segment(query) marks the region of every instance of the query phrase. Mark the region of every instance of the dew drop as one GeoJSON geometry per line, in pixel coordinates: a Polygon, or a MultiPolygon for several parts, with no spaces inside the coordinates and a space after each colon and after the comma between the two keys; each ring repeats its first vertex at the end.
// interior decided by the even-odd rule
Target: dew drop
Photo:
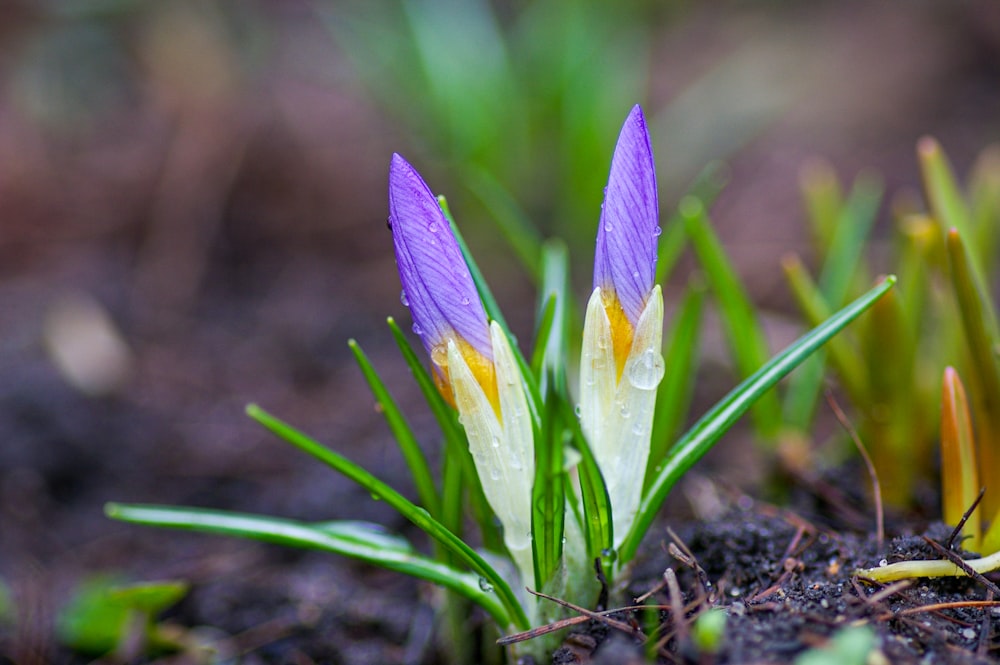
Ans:
{"type": "Polygon", "coordinates": [[[491,479],[496,481],[500,479],[500,473],[499,469],[495,467],[491,467],[489,473],[491,479]]]}
{"type": "Polygon", "coordinates": [[[582,408],[580,404],[577,404],[574,409],[575,414],[578,418],[581,416],[582,412],[582,408]]]}
{"type": "Polygon", "coordinates": [[[519,470],[523,467],[520,457],[516,453],[512,453],[509,460],[510,464],[510,467],[515,470],[519,470]]]}
{"type": "Polygon", "coordinates": [[[413,323],[411,328],[413,332],[414,333],[419,336],[423,334],[423,329],[417,323],[413,323]]]}
{"type": "Polygon", "coordinates": [[[460,305],[467,306],[471,303],[470,298],[466,297],[462,297],[460,301],[460,305]]]}
{"type": "Polygon", "coordinates": [[[613,228],[612,224],[609,222],[605,222],[603,228],[605,232],[611,232],[613,228]]]}
{"type": "Polygon", "coordinates": [[[409,303],[405,290],[401,290],[400,295],[400,302],[401,302],[403,306],[408,307],[409,303]]]}
{"type": "Polygon", "coordinates": [[[437,233],[438,229],[438,226],[436,222],[430,222],[427,227],[427,230],[432,233],[437,233]]]}
{"type": "Polygon", "coordinates": [[[490,582],[483,577],[480,577],[478,581],[479,586],[482,591],[488,593],[495,591],[493,585],[489,583],[490,582]]]}
{"type": "Polygon", "coordinates": [[[662,379],[665,371],[663,357],[653,349],[647,349],[632,363],[627,368],[627,377],[630,384],[635,388],[641,390],[655,390],[662,379]]]}
{"type": "Polygon", "coordinates": [[[653,236],[656,237],[660,236],[662,233],[662,229],[658,224],[656,227],[655,225],[653,232],[653,236]]]}
{"type": "Polygon", "coordinates": [[[621,404],[619,412],[621,417],[626,419],[630,417],[631,415],[630,409],[628,404],[625,403],[621,404]]]}
{"type": "Polygon", "coordinates": [[[615,561],[617,558],[617,552],[612,548],[606,548],[601,551],[602,557],[611,561],[615,561]]]}
{"type": "Polygon", "coordinates": [[[494,435],[492,439],[492,444],[493,448],[499,448],[500,446],[500,439],[498,436],[494,435]]]}
{"type": "Polygon", "coordinates": [[[431,359],[438,367],[445,368],[448,366],[448,356],[446,347],[443,343],[435,346],[431,350],[431,359]]]}
{"type": "Polygon", "coordinates": [[[632,272],[632,277],[638,279],[640,275],[639,270],[638,272],[637,270],[632,272]]]}

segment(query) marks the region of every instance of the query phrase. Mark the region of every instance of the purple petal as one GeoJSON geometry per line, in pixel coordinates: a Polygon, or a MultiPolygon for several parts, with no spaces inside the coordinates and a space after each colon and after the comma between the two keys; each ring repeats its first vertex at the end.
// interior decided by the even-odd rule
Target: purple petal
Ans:
{"type": "Polygon", "coordinates": [[[393,236],[397,265],[404,293],[410,308],[415,330],[420,336],[429,355],[435,346],[445,343],[448,337],[457,334],[485,356],[492,359],[492,349],[487,318],[480,299],[456,240],[436,198],[416,170],[398,154],[394,154],[390,165],[389,178],[389,194],[390,224],[393,236]]]}
{"type": "Polygon", "coordinates": [[[632,325],[637,324],[647,298],[654,284],[657,253],[657,238],[659,234],[656,178],[652,151],[645,121],[641,109],[637,104],[631,111],[622,128],[613,158],[598,230],[595,252],[594,287],[613,290],[632,325]]]}

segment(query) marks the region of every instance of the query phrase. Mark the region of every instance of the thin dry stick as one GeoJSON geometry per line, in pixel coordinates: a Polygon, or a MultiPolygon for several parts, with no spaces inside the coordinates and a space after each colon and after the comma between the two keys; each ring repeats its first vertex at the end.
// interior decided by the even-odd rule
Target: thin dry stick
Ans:
{"type": "Polygon", "coordinates": [[[606,619],[607,615],[619,612],[627,612],[651,609],[660,610],[669,610],[671,606],[663,605],[633,605],[595,612],[589,611],[566,602],[528,589],[529,593],[545,598],[581,613],[581,615],[560,620],[522,632],[500,637],[496,643],[501,646],[505,646],[519,642],[532,639],[575,625],[586,622],[592,619],[606,623],[613,622],[623,626],[627,632],[634,632],[634,629],[623,622],[619,622],[613,619],[606,619]]]}
{"type": "Polygon", "coordinates": [[[946,548],[940,544],[924,535],[923,540],[936,551],[961,569],[969,576],[982,584],[995,595],[1000,595],[1000,587],[986,578],[983,574],[974,569],[963,559],[955,552],[946,548]]]}
{"type": "Polygon", "coordinates": [[[839,406],[831,392],[827,390],[825,394],[827,401],[841,425],[850,436],[862,457],[872,482],[876,512],[876,523],[877,547],[882,548],[884,541],[884,515],[880,482],[873,463],[859,436],[844,412],[839,406]]]}
{"type": "Polygon", "coordinates": [[[977,497],[967,509],[947,540],[945,545],[949,550],[953,548],[954,542],[964,527],[964,526],[972,513],[980,503],[985,493],[985,487],[982,487],[977,497]]]}
{"type": "Polygon", "coordinates": [[[670,552],[673,557],[692,568],[696,573],[704,596],[710,596],[710,591],[712,585],[705,570],[700,565],[694,555],[688,547],[673,530],[668,525],[667,532],[671,539],[671,545],[680,551],[685,558],[679,557],[674,552],[670,552]]]}
{"type": "Polygon", "coordinates": [[[862,594],[862,599],[867,603],[873,605],[877,604],[886,599],[912,586],[912,580],[904,580],[888,585],[879,591],[869,596],[862,594]]]}
{"type": "Polygon", "coordinates": [[[928,612],[935,612],[948,609],[971,608],[975,608],[979,607],[983,608],[1000,606],[1000,601],[987,601],[966,601],[946,602],[931,604],[910,608],[897,612],[897,616],[901,616],[928,612]]]}
{"type": "Polygon", "coordinates": [[[641,630],[624,622],[613,619],[603,613],[595,612],[561,599],[530,589],[526,590],[533,595],[540,597],[565,607],[620,631],[630,634],[640,640],[640,642],[644,642],[646,638],[641,630]]]}
{"type": "MultiPolygon", "coordinates": [[[[984,614],[983,620],[981,625],[976,652],[978,657],[986,657],[990,641],[991,625],[991,620],[989,614],[984,614]]],[[[987,591],[987,601],[993,601],[994,595],[992,591],[987,591]]]]}
{"type": "Polygon", "coordinates": [[[671,611],[674,623],[676,633],[679,639],[683,640],[686,636],[687,628],[684,618],[683,599],[675,572],[671,568],[667,568],[664,574],[669,596],[671,611]]]}

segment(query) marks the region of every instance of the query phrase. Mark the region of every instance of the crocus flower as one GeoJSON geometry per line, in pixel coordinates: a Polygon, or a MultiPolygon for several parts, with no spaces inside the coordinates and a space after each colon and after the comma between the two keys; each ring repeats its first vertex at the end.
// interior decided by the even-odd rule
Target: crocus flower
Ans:
{"type": "Polygon", "coordinates": [[[586,311],[580,376],[581,422],[606,483],[612,508],[615,547],[625,538],[637,512],[648,457],[656,390],[665,370],[661,353],[663,303],[660,287],[654,284],[657,238],[660,233],[655,172],[651,147],[642,111],[637,105],[626,119],[615,150],[599,224],[595,252],[594,289],[586,311]]]}
{"type": "Polygon", "coordinates": [[[397,265],[403,290],[402,301],[410,307],[414,332],[419,336],[430,357],[438,389],[458,411],[487,500],[504,527],[504,541],[527,584],[533,567],[531,540],[531,491],[534,474],[534,456],[531,421],[519,367],[506,335],[496,322],[489,322],[463,256],[440,205],[417,171],[398,154],[394,154],[389,168],[389,224],[393,234],[397,265]]]}

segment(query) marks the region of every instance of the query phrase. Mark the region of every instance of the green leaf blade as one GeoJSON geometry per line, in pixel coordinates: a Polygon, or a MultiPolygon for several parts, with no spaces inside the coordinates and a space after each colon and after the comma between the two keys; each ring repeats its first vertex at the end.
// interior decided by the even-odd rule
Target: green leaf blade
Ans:
{"type": "Polygon", "coordinates": [[[113,519],[139,524],[251,539],[291,547],[323,550],[359,560],[434,583],[455,591],[480,605],[494,617],[502,627],[512,623],[509,613],[496,594],[484,591],[478,575],[465,572],[418,554],[403,538],[389,537],[376,525],[363,525],[357,522],[312,524],[292,520],[225,511],[156,505],[111,503],[106,506],[105,513],[113,519]]]}
{"type": "Polygon", "coordinates": [[[382,414],[389,426],[409,469],[418,495],[425,508],[435,517],[440,517],[441,511],[440,497],[426,457],[407,421],[365,353],[357,342],[352,339],[347,343],[374,397],[381,408],[382,414]]]}
{"type": "Polygon", "coordinates": [[[459,538],[431,516],[427,511],[413,504],[391,487],[364,469],[322,445],[286,423],[274,417],[256,405],[249,405],[246,410],[248,415],[280,438],[344,475],[385,502],[451,552],[460,561],[484,578],[492,586],[517,627],[526,629],[528,624],[527,617],[508,584],[483,558],[459,538]]]}
{"type": "Polygon", "coordinates": [[[621,557],[625,562],[634,557],[640,542],[670,490],[686,471],[712,447],[719,439],[762,395],[848,324],[871,306],[895,284],[896,278],[890,275],[874,288],[788,347],[733,390],[700,419],[673,447],[651,486],[645,492],[634,524],[621,549],[621,557]]]}

